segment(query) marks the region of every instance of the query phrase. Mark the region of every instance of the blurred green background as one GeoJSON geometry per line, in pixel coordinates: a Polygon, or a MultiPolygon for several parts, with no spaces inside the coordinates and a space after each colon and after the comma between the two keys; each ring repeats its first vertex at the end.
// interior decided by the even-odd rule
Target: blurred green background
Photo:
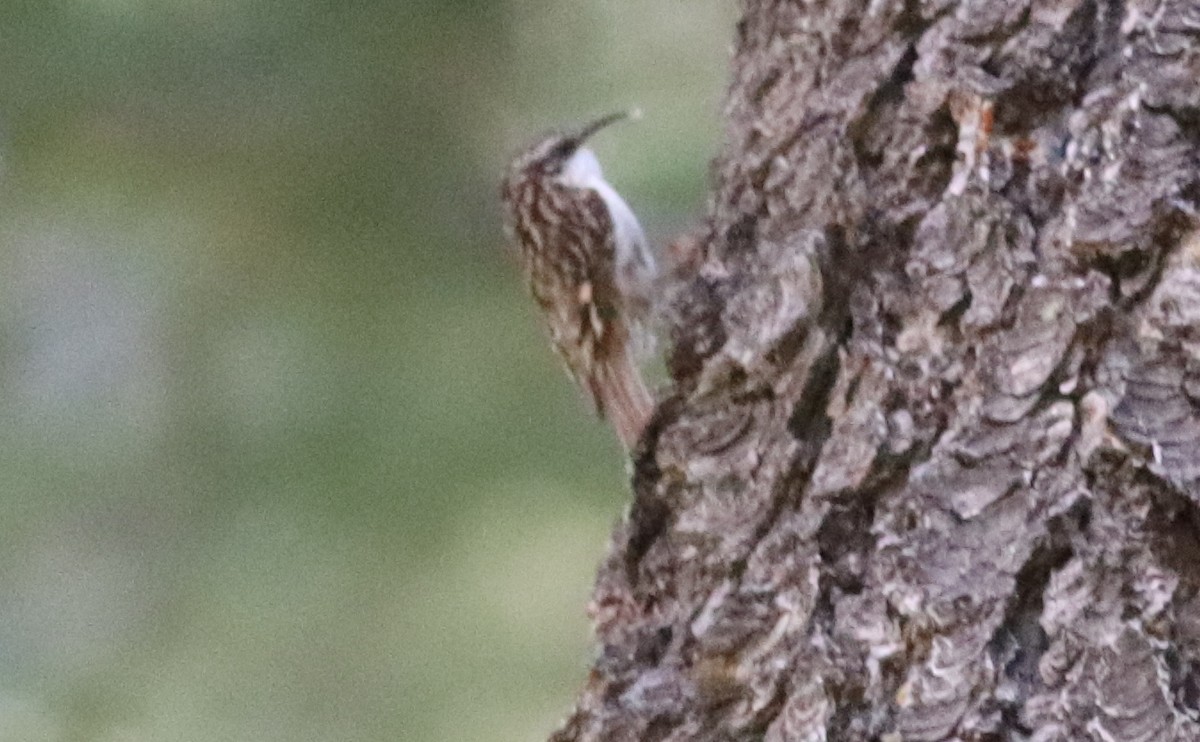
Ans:
{"type": "Polygon", "coordinates": [[[715,154],[734,9],[714,0],[529,1],[7,0],[0,4],[0,662],[0,742],[216,740],[527,740],[544,738],[568,709],[589,665],[588,628],[583,609],[609,530],[628,501],[622,453],[553,360],[501,235],[496,187],[507,157],[545,128],[639,104],[646,118],[605,132],[595,144],[609,176],[659,242],[702,212],[709,159],[715,154]]]}

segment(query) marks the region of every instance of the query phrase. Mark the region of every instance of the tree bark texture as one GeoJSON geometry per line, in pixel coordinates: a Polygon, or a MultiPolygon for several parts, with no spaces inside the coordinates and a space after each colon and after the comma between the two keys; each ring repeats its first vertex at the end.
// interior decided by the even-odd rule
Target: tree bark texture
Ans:
{"type": "Polygon", "coordinates": [[[696,740],[1036,740],[1200,740],[1200,183],[1200,0],[745,0],[735,40],[724,149],[716,161],[708,215],[680,266],[669,309],[671,383],[634,455],[634,504],[615,532],[590,605],[598,647],[593,670],[554,742],[696,740]]]}

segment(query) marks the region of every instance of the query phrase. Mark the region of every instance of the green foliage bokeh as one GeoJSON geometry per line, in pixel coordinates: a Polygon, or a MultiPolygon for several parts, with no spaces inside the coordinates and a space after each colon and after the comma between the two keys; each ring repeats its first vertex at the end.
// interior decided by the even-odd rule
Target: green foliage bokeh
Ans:
{"type": "Polygon", "coordinates": [[[567,709],[589,663],[584,604],[607,534],[627,498],[620,451],[552,359],[500,233],[496,183],[508,156],[542,129],[632,105],[643,107],[645,120],[608,131],[595,145],[610,177],[659,241],[700,213],[716,139],[733,9],[722,5],[661,0],[525,1],[48,0],[0,3],[0,487],[0,742],[91,740],[490,740],[543,738],[567,709]]]}

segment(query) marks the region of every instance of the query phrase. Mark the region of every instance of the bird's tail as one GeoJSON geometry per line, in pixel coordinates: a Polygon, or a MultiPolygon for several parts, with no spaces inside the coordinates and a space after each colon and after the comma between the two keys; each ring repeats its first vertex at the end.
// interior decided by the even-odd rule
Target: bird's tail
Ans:
{"type": "Polygon", "coordinates": [[[627,450],[633,449],[651,416],[654,404],[652,397],[644,382],[640,371],[634,362],[627,345],[622,343],[615,351],[596,363],[591,381],[591,390],[598,412],[612,424],[617,436],[627,450]]]}

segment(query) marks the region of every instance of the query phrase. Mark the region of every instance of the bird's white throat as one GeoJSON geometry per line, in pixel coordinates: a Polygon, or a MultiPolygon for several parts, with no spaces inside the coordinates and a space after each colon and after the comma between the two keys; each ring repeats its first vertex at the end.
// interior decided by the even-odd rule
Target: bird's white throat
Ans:
{"type": "Polygon", "coordinates": [[[559,179],[569,186],[594,189],[606,203],[613,224],[618,266],[626,266],[628,270],[648,276],[653,270],[653,259],[648,251],[643,230],[632,210],[620,195],[605,180],[599,163],[593,151],[581,146],[565,164],[559,179]]]}

